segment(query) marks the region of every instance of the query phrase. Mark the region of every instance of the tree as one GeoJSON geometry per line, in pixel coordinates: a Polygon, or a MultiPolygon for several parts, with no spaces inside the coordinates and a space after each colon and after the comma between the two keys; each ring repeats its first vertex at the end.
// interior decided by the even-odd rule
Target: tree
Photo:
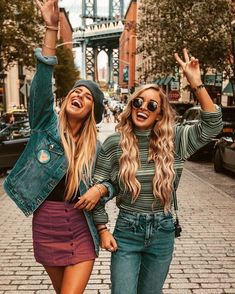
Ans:
{"type": "MultiPolygon", "coordinates": [[[[56,94],[57,98],[61,98],[65,97],[74,84],[76,80],[80,79],[80,74],[78,70],[76,68],[74,63],[74,59],[72,51],[68,48],[64,46],[58,46],[56,52],[58,60],[58,65],[55,66],[54,73],[56,84],[56,89],[57,87],[56,94]]],[[[60,40],[60,43],[62,43],[62,40],[60,40]]]]}
{"type": "Polygon", "coordinates": [[[43,27],[41,18],[38,13],[35,7],[34,1],[30,0],[9,0],[7,1],[0,1],[0,68],[0,72],[4,72],[10,65],[17,61],[22,64],[26,66],[32,66],[35,62],[33,56],[33,48],[40,43],[41,40],[43,27]]]}
{"type": "Polygon", "coordinates": [[[202,70],[205,74],[209,68],[213,68],[221,72],[227,69],[229,61],[228,60],[231,53],[231,38],[232,30],[231,25],[232,15],[230,7],[230,1],[224,0],[165,0],[158,1],[154,0],[146,0],[142,2],[140,10],[140,22],[137,37],[144,40],[143,48],[139,48],[139,52],[145,50],[146,55],[151,55],[153,60],[150,74],[158,75],[172,73],[175,65],[173,54],[175,52],[181,53],[184,47],[188,48],[191,54],[199,59],[202,70]]]}

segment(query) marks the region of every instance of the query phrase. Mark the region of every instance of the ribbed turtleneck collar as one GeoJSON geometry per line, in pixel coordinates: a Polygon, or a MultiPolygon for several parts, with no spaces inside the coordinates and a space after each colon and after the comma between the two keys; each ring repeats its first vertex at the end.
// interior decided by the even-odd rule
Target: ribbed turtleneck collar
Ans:
{"type": "Polygon", "coordinates": [[[134,128],[134,133],[135,133],[137,137],[150,137],[150,136],[152,129],[145,130],[141,130],[137,128],[134,128]]]}

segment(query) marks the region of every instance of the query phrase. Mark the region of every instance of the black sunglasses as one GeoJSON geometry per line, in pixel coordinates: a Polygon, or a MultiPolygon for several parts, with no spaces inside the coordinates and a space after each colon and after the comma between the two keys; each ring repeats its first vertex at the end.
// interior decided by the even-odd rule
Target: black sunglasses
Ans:
{"type": "MultiPolygon", "coordinates": [[[[132,101],[132,105],[133,107],[138,109],[139,108],[144,104],[144,99],[140,97],[136,97],[138,98],[134,98],[132,101]]],[[[155,101],[152,100],[148,102],[147,105],[147,109],[152,112],[153,112],[157,109],[158,105],[159,104],[155,101]]]]}

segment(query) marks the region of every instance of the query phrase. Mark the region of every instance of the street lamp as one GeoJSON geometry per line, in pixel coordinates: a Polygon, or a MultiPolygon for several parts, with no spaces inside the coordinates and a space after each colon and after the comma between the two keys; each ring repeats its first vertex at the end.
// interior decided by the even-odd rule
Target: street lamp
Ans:
{"type": "Polygon", "coordinates": [[[232,28],[231,32],[232,54],[232,65],[233,77],[231,81],[233,93],[233,99],[235,102],[235,19],[231,21],[231,30],[232,28]]]}
{"type": "Polygon", "coordinates": [[[85,79],[86,79],[86,39],[85,34],[86,28],[84,26],[80,26],[76,28],[74,34],[74,42],[76,42],[80,44],[81,50],[82,60],[81,73],[81,77],[85,79]],[[77,32],[80,31],[80,33],[77,32]]]}
{"type": "Polygon", "coordinates": [[[5,84],[5,78],[7,77],[7,73],[6,75],[3,69],[0,73],[0,93],[1,101],[0,103],[2,103],[3,109],[1,110],[0,108],[0,114],[1,112],[1,111],[6,111],[6,99],[5,84]]]}

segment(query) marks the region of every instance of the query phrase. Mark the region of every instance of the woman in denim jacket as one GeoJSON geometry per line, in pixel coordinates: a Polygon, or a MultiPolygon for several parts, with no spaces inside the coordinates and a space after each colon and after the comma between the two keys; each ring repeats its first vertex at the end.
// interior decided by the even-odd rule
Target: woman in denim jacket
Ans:
{"type": "Polygon", "coordinates": [[[212,101],[202,83],[198,60],[189,56],[186,49],[183,50],[185,62],[176,54],[175,56],[201,105],[201,121],[192,126],[175,125],[174,113],[165,94],[156,84],[144,85],[134,93],[122,114],[121,119],[116,128],[117,132],[106,139],[101,148],[96,165],[94,179],[101,184],[109,182],[118,187],[116,198],[116,203],[119,209],[119,213],[113,235],[107,229],[108,216],[101,202],[93,210],[95,224],[100,235],[101,247],[112,252],[111,265],[111,272],[112,294],[160,294],[167,275],[172,258],[175,234],[174,220],[172,214],[172,207],[173,197],[177,188],[185,160],[197,150],[207,143],[220,132],[222,127],[221,110],[212,101]]]}
{"type": "Polygon", "coordinates": [[[83,293],[89,279],[95,259],[98,255],[99,243],[97,232],[90,211],[107,189],[96,184],[89,195],[86,191],[89,185],[96,156],[100,147],[97,143],[97,137],[96,124],[102,120],[103,106],[103,94],[95,82],[84,80],[77,81],[65,99],[58,117],[53,108],[54,100],[52,89],[52,77],[53,65],[58,62],[55,56],[59,15],[58,0],[48,0],[43,2],[36,1],[46,24],[46,30],[43,47],[35,50],[37,65],[36,73],[32,82],[29,106],[29,119],[31,130],[31,137],[22,155],[5,181],[4,186],[7,193],[27,217],[33,213],[33,240],[35,260],[43,265],[50,277],[56,293],[83,293]]]}

